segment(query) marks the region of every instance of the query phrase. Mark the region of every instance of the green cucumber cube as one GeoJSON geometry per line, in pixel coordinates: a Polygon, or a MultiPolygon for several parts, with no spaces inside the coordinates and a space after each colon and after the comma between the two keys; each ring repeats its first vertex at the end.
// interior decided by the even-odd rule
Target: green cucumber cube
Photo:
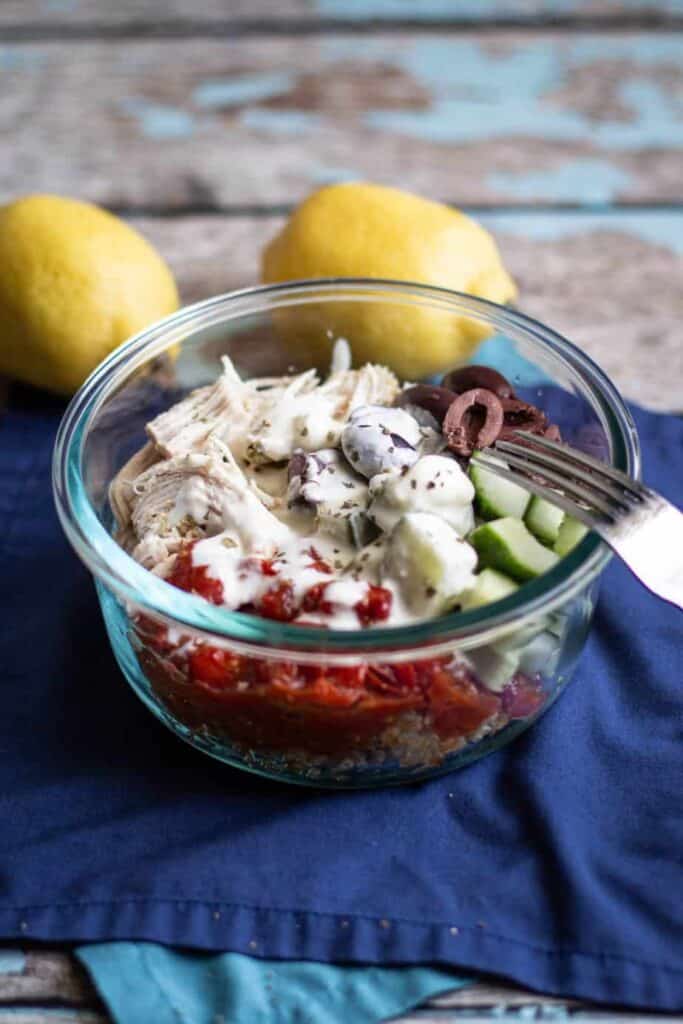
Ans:
{"type": "Polygon", "coordinates": [[[504,517],[484,524],[476,528],[469,536],[469,540],[479,554],[479,563],[482,568],[493,568],[520,582],[532,579],[553,568],[559,560],[559,556],[540,543],[531,533],[520,518],[504,517]]]}
{"type": "Polygon", "coordinates": [[[562,557],[568,554],[572,549],[578,545],[588,532],[588,528],[583,524],[571,516],[566,515],[560,527],[557,538],[554,544],[554,550],[557,555],[562,557]]]}
{"type": "Polygon", "coordinates": [[[543,543],[552,547],[557,540],[560,528],[565,515],[564,511],[546,499],[533,495],[528,506],[524,518],[527,528],[543,543]]]}
{"type": "Polygon", "coordinates": [[[491,568],[486,568],[476,576],[472,587],[461,596],[460,603],[462,610],[471,610],[500,600],[510,595],[518,589],[518,584],[509,577],[491,568]]]}
{"type": "MultiPolygon", "coordinates": [[[[477,512],[483,519],[488,520],[511,516],[519,518],[523,517],[530,499],[529,492],[518,484],[506,480],[480,465],[472,461],[469,468],[469,475],[475,490],[475,507],[477,512]]],[[[504,466],[504,462],[498,460],[504,466]]]]}

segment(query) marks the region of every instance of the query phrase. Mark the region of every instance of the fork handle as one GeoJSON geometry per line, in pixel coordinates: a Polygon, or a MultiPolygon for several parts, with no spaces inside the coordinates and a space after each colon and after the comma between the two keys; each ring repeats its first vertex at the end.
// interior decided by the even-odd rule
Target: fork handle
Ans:
{"type": "Polygon", "coordinates": [[[655,509],[649,508],[639,518],[632,514],[620,523],[602,528],[598,525],[595,529],[623,560],[642,583],[656,595],[683,610],[683,513],[663,499],[659,498],[655,509]]]}

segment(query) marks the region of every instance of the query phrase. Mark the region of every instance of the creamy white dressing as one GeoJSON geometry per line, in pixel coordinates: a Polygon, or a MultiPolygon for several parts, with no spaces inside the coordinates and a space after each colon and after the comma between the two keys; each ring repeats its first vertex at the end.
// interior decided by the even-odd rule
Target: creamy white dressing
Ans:
{"type": "Polygon", "coordinates": [[[337,545],[325,538],[296,535],[292,533],[286,542],[270,547],[270,551],[262,550],[259,554],[268,558],[268,574],[263,574],[262,559],[252,551],[246,551],[228,534],[222,534],[198,542],[193,548],[192,557],[193,564],[205,567],[209,576],[221,583],[223,590],[223,602],[226,607],[237,609],[248,604],[258,604],[259,600],[281,580],[291,585],[295,601],[300,605],[309,589],[320,584],[326,584],[324,599],[333,607],[330,613],[308,612],[302,611],[296,618],[340,628],[356,628],[359,622],[353,606],[365,598],[368,592],[369,582],[349,575],[343,576],[333,567],[335,563],[344,569],[349,564],[353,551],[347,546],[337,545]],[[320,559],[330,567],[330,571],[320,571],[320,559]]]}
{"type": "MultiPolygon", "coordinates": [[[[335,344],[331,374],[322,385],[313,370],[293,377],[241,381],[228,359],[220,381],[187,398],[147,426],[160,461],[132,481],[129,519],[120,523],[122,535],[133,536],[128,549],[144,564],[161,575],[169,573],[185,538],[195,539],[191,559],[222,585],[224,606],[231,609],[256,606],[272,590],[286,584],[299,611],[293,620],[342,629],[361,628],[357,607],[368,595],[370,587],[380,586],[391,593],[391,614],[377,626],[406,624],[439,614],[455,603],[459,592],[470,583],[476,555],[462,539],[473,526],[473,487],[455,459],[446,454],[432,454],[443,442],[433,425],[391,405],[399,386],[387,368],[369,365],[352,371],[349,345],[341,338],[335,344]],[[318,584],[324,584],[324,609],[304,610],[305,596],[318,584]],[[208,426],[200,431],[197,416],[210,411],[208,426]]],[[[128,514],[127,502],[116,506],[128,514]]]]}
{"type": "Polygon", "coordinates": [[[474,525],[473,509],[474,491],[473,485],[456,460],[449,456],[433,454],[423,456],[403,474],[383,473],[372,478],[369,487],[371,499],[368,511],[370,516],[383,531],[389,532],[407,512],[428,512],[438,516],[454,528],[461,537],[470,532],[474,525]]]}
{"type": "Polygon", "coordinates": [[[168,515],[168,524],[175,527],[188,518],[196,524],[204,523],[208,519],[210,503],[206,479],[194,475],[188,477],[182,484],[177,492],[172,509],[168,515]]]}

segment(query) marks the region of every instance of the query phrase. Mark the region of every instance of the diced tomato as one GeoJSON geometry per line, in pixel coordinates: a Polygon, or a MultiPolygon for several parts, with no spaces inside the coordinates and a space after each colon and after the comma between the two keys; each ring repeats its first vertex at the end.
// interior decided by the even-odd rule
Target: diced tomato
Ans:
{"type": "Polygon", "coordinates": [[[172,571],[167,581],[185,591],[198,594],[214,604],[219,605],[223,603],[223,587],[221,582],[209,576],[207,567],[194,565],[192,555],[194,542],[184,547],[179,553],[172,571]]]}
{"type": "MultiPolygon", "coordinates": [[[[465,664],[447,656],[393,664],[339,666],[243,656],[210,644],[192,643],[187,636],[170,641],[167,627],[142,614],[135,621],[140,661],[157,695],[175,717],[189,726],[221,729],[236,740],[276,749],[303,749],[323,754],[340,753],[374,743],[406,713],[418,713],[441,740],[449,741],[470,735],[500,710],[512,718],[526,717],[539,709],[545,697],[537,680],[518,674],[500,696],[483,688],[465,664]]],[[[249,558],[248,569],[269,578],[268,589],[255,603],[240,608],[276,621],[290,622],[308,613],[331,615],[335,607],[327,597],[329,581],[325,579],[309,588],[301,601],[297,600],[292,582],[279,575],[277,559],[249,558]]],[[[224,602],[222,582],[211,578],[206,567],[193,564],[191,543],[179,553],[169,581],[185,591],[197,593],[216,605],[224,602]]],[[[393,594],[386,588],[371,585],[353,608],[362,627],[388,620],[393,594]]],[[[314,548],[310,547],[311,568],[326,574],[332,571],[314,548]]]]}
{"type": "Polygon", "coordinates": [[[416,689],[418,685],[418,672],[414,663],[399,663],[392,666],[393,672],[402,689],[416,689]]]}
{"type": "Polygon", "coordinates": [[[457,666],[453,670],[439,669],[435,672],[429,689],[430,704],[433,710],[434,729],[442,736],[464,735],[475,730],[500,709],[501,705],[500,698],[494,694],[477,687],[468,674],[466,669],[457,666]]]}
{"type": "Polygon", "coordinates": [[[263,617],[279,621],[288,622],[295,618],[299,610],[291,583],[287,581],[281,581],[261,596],[256,605],[257,611],[263,617]]]}
{"type": "Polygon", "coordinates": [[[239,675],[241,662],[240,657],[229,651],[203,644],[194,648],[189,656],[189,671],[192,678],[218,687],[231,685],[239,675]]]}
{"type": "Polygon", "coordinates": [[[325,593],[328,586],[328,582],[322,582],[311,586],[304,596],[302,604],[303,611],[308,612],[319,612],[323,614],[332,614],[333,610],[332,603],[325,600],[325,593]]]}
{"type": "Polygon", "coordinates": [[[391,611],[393,595],[390,591],[382,587],[370,585],[364,598],[354,605],[354,609],[361,624],[365,626],[388,619],[391,611]]]}

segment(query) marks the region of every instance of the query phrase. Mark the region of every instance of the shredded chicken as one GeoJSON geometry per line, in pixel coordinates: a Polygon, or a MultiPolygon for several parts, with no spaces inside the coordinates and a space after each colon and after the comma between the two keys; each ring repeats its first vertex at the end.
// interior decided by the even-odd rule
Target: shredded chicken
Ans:
{"type": "Polygon", "coordinates": [[[147,424],[146,432],[158,451],[163,455],[170,457],[193,451],[199,451],[210,435],[222,422],[231,418],[243,423],[246,417],[245,404],[245,390],[237,374],[226,372],[228,364],[224,364],[224,372],[214,384],[198,389],[147,424]]]}
{"type": "Polygon", "coordinates": [[[252,488],[228,448],[219,439],[210,437],[201,452],[190,452],[157,461],[141,472],[133,482],[122,485],[118,477],[112,490],[119,494],[126,487],[126,500],[116,502],[115,511],[120,528],[119,539],[141,564],[151,568],[176,553],[185,540],[202,538],[226,531],[233,532],[237,543],[249,550],[277,543],[288,535],[287,528],[269,512],[252,488]]]}
{"type": "Polygon", "coordinates": [[[313,369],[295,376],[241,380],[229,358],[224,357],[222,374],[214,384],[198,389],[147,425],[148,443],[119,471],[110,488],[110,502],[119,527],[118,538],[135,559],[150,568],[172,565],[172,558],[185,539],[199,539],[229,530],[245,551],[258,550],[266,540],[273,545],[285,540],[289,529],[268,510],[278,502],[260,488],[253,474],[260,467],[279,466],[297,450],[312,451],[336,445],[351,410],[365,404],[390,404],[400,389],[397,379],[387,368],[368,364],[358,370],[336,369],[322,384],[313,369]]]}
{"type": "Polygon", "coordinates": [[[131,459],[121,468],[109,487],[109,501],[113,512],[118,524],[123,527],[130,523],[131,515],[131,499],[133,498],[135,482],[146,470],[159,461],[162,457],[151,443],[147,443],[143,448],[133,455],[131,459]]]}

